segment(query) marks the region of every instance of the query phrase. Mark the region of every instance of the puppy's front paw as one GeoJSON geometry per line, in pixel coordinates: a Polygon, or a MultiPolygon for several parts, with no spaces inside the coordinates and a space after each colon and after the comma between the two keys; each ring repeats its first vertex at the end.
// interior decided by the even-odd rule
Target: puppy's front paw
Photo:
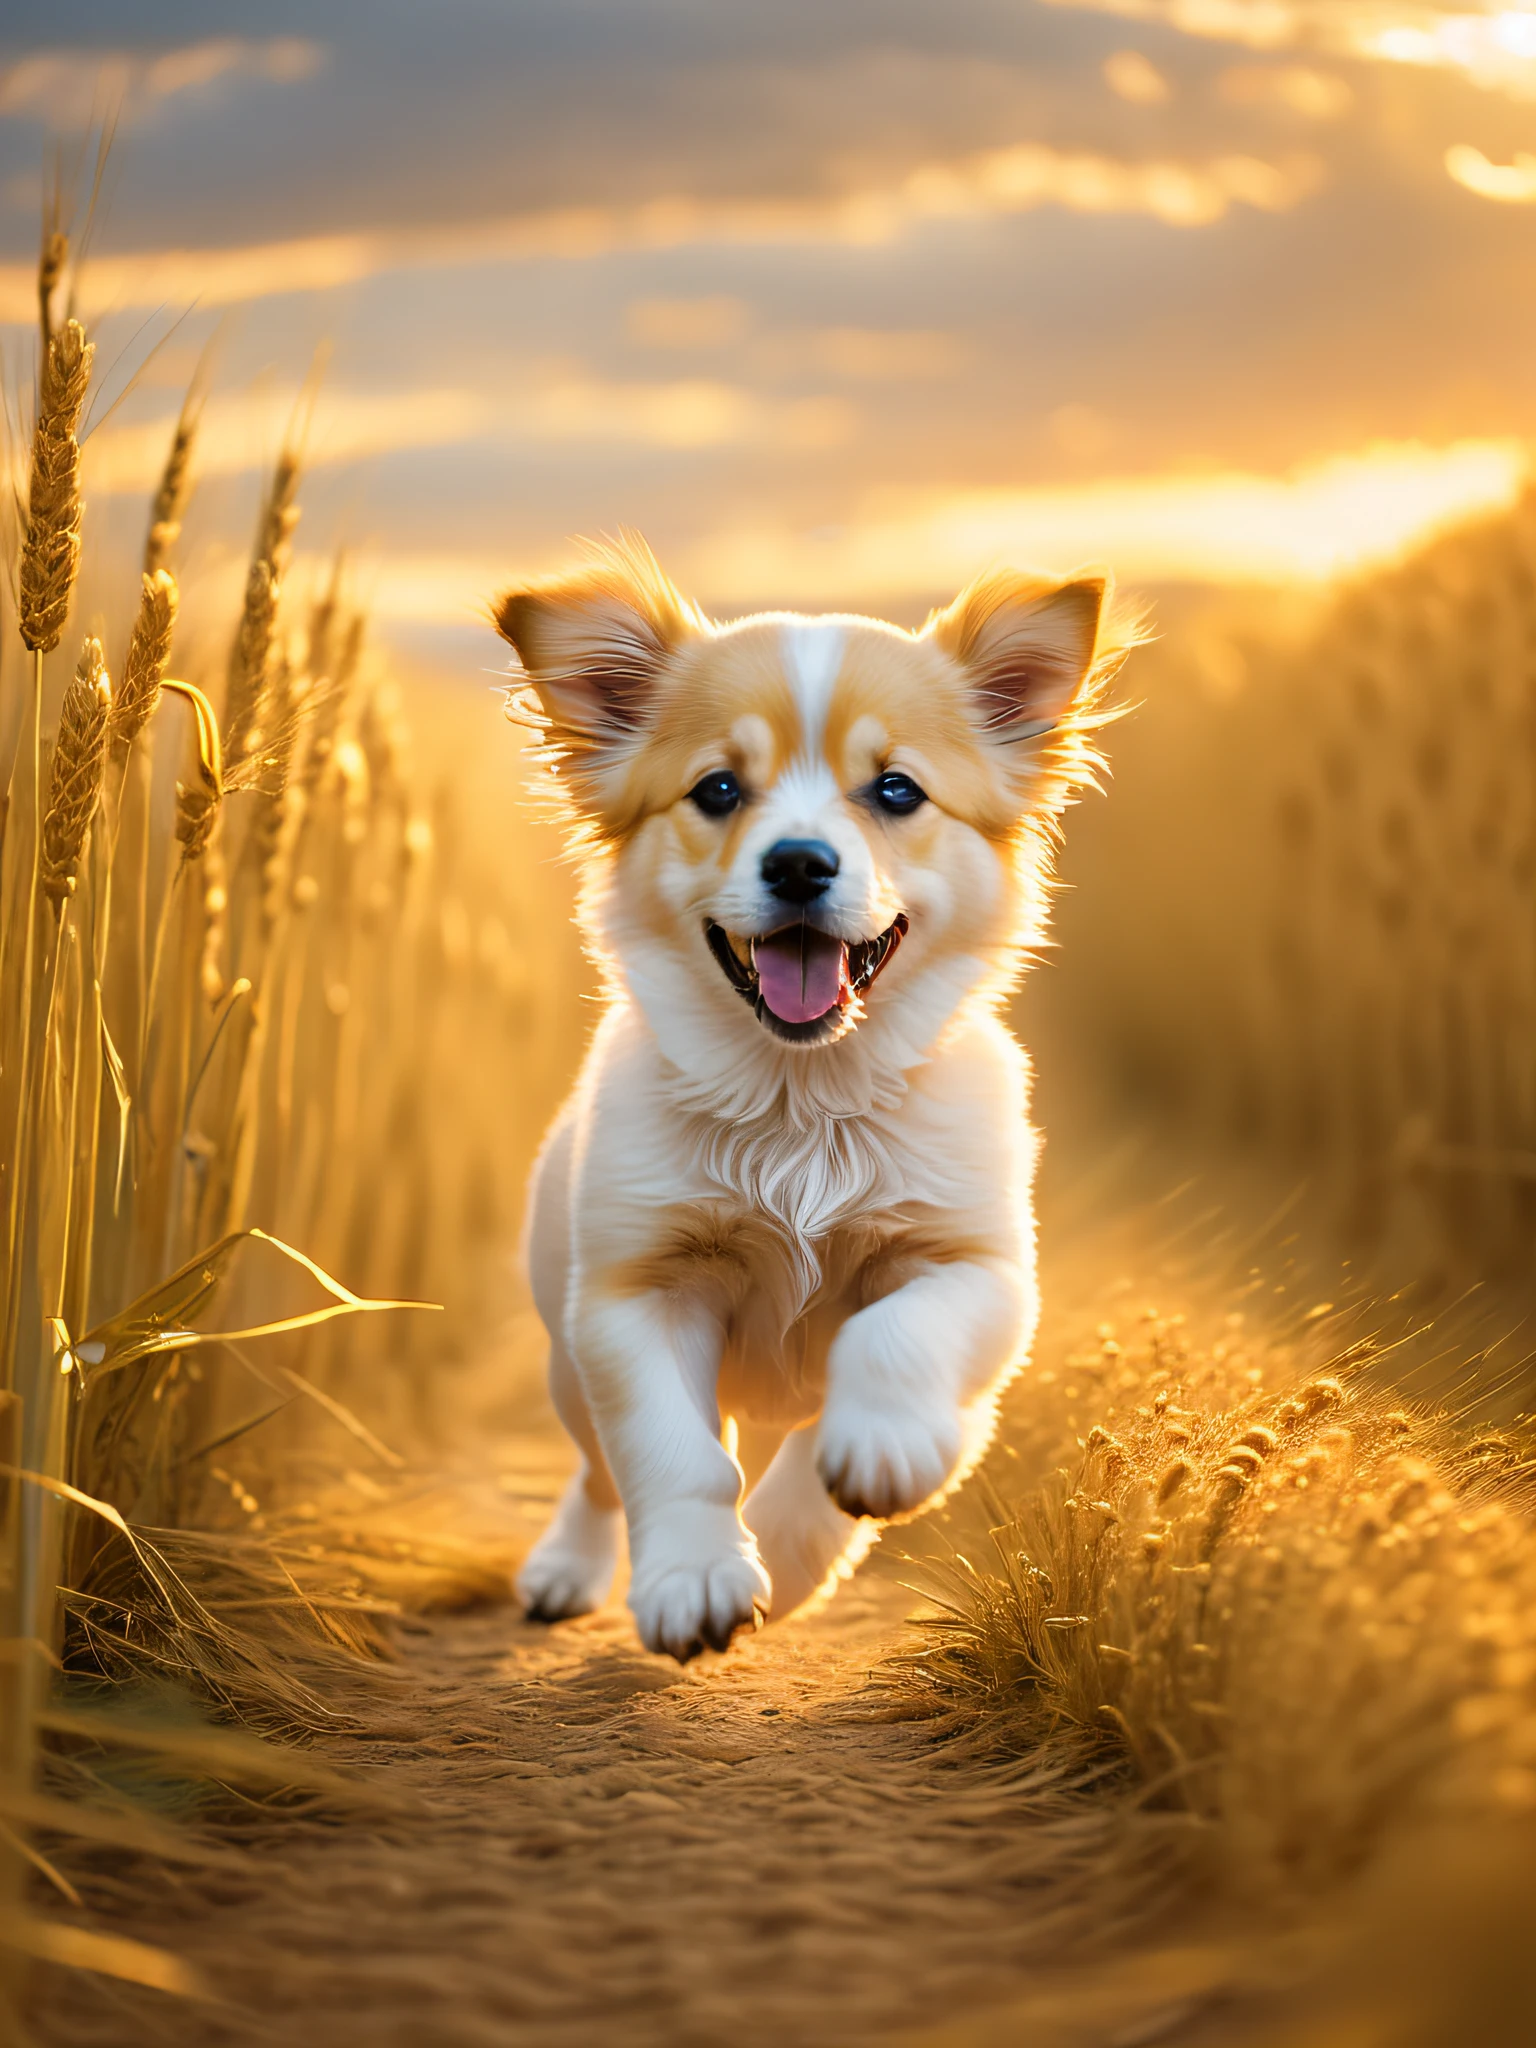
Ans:
{"type": "Polygon", "coordinates": [[[759,1627],[771,1603],[771,1587],[752,1538],[733,1513],[720,1517],[727,1526],[711,1537],[689,1539],[684,1532],[653,1532],[636,1556],[628,1601],[645,1648],[687,1662],[706,1647],[724,1651],[738,1632],[759,1627]]]}
{"type": "Polygon", "coordinates": [[[599,1509],[587,1501],[578,1478],[564,1496],[549,1527],[530,1553],[516,1580],[516,1592],[530,1620],[552,1622],[594,1611],[605,1601],[617,1566],[620,1513],[599,1509]]]}
{"type": "Polygon", "coordinates": [[[945,1485],[960,1459],[963,1434],[959,1416],[951,1413],[893,1410],[833,1400],[825,1411],[818,1431],[817,1470],[832,1498],[846,1514],[884,1519],[913,1511],[945,1485]]]}

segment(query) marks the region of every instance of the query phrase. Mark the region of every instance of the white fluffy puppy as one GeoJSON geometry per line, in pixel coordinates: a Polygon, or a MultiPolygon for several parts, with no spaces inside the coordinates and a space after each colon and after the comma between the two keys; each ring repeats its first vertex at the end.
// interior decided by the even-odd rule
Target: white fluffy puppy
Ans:
{"type": "Polygon", "coordinates": [[[990,573],[915,634],[862,617],[767,615],[716,625],[677,592],[640,542],[597,548],[576,572],[503,596],[495,619],[519,657],[571,819],[583,873],[582,922],[606,981],[605,1009],[576,1087],[545,1144],[533,1181],[529,1238],[533,1294],[550,1336],[552,1396],[582,1463],[518,1582],[529,1613],[551,1620],[593,1609],[607,1596],[627,1522],[631,1608],[645,1645],[683,1660],[835,1583],[889,1517],[908,1515],[958,1481],[987,1444],[1000,1389],[1024,1360],[1036,1320],[1027,1060],[996,1012],[1042,928],[1055,817],[1093,768],[1094,703],[1122,650],[1103,631],[1105,580],[990,573]],[[737,1434],[761,1472],[746,1494],[737,1434]]]}

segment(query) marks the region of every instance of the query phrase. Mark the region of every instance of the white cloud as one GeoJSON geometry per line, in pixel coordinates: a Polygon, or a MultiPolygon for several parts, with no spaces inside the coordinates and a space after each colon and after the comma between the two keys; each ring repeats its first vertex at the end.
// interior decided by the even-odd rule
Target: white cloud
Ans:
{"type": "Polygon", "coordinates": [[[880,601],[962,584],[987,563],[1004,559],[1065,572],[1086,562],[1105,562],[1130,581],[1190,580],[1228,584],[1309,582],[1393,557],[1429,530],[1457,516],[1513,502],[1527,471],[1527,449],[1512,441],[1464,441],[1437,449],[1416,443],[1391,443],[1304,464],[1281,476],[1238,472],[1105,478],[1077,485],[926,493],[904,502],[875,506],[831,541],[780,533],[722,535],[702,548],[695,570],[701,582],[751,603],[790,590],[803,602],[837,604],[840,592],[880,601]]]}
{"type": "Polygon", "coordinates": [[[1301,45],[1348,58],[1456,72],[1482,89],[1500,91],[1519,99],[1536,99],[1536,9],[1525,7],[1452,9],[1379,0],[1046,0],[1049,4],[1155,24],[1198,37],[1226,41],[1269,52],[1301,45]]]}
{"type": "MultiPolygon", "coordinates": [[[[1447,522],[1511,504],[1527,476],[1528,450],[1514,441],[1467,441],[1436,448],[1415,443],[1378,445],[1273,475],[1232,472],[1111,478],[1079,486],[916,493],[870,505],[847,525],[806,534],[769,526],[727,530],[666,553],[668,571],[704,602],[736,607],[786,603],[808,609],[905,609],[961,587],[987,564],[1007,560],[1065,573],[1088,563],[1107,564],[1128,584],[1183,580],[1219,584],[1311,585],[1395,557],[1447,522]]],[[[488,594],[505,581],[512,563],[445,553],[389,556],[379,564],[376,603],[382,620],[461,624],[483,617],[488,594]]],[[[518,574],[557,566],[558,549],[544,560],[519,560],[518,574]]]]}
{"type": "MultiPolygon", "coordinates": [[[[473,394],[453,389],[377,392],[321,391],[305,455],[310,468],[353,461],[390,451],[454,445],[470,439],[484,424],[484,406],[473,394]]],[[[268,468],[293,421],[299,394],[291,390],[219,395],[206,403],[199,423],[194,468],[197,477],[220,477],[268,468]]],[[[149,421],[108,421],[85,441],[85,482],[88,493],[149,495],[157,483],[177,418],[174,412],[149,421]]]]}
{"type": "MultiPolygon", "coordinates": [[[[742,387],[704,379],[623,382],[598,379],[577,366],[547,365],[518,378],[516,398],[493,400],[463,389],[320,390],[305,448],[307,467],[333,466],[403,451],[479,444],[505,446],[570,443],[679,450],[762,444],[812,451],[838,445],[853,433],[857,416],[844,400],[824,397],[782,401],[764,398],[742,387]]],[[[205,407],[198,432],[194,471],[201,476],[227,476],[268,467],[294,416],[297,392],[273,391],[215,396],[205,407]]],[[[86,441],[86,486],[91,493],[148,495],[154,489],[175,423],[175,414],[145,421],[109,421],[86,441]]]]}
{"type": "Polygon", "coordinates": [[[325,53],[320,45],[301,36],[252,40],[229,35],[158,53],[96,48],[35,51],[0,69],[0,114],[31,117],[55,127],[78,128],[90,123],[105,106],[121,106],[126,121],[171,99],[203,92],[220,80],[241,77],[288,83],[311,77],[322,67],[325,53]]]}
{"type": "Polygon", "coordinates": [[[750,309],[739,299],[725,294],[687,298],[649,297],[631,302],[625,310],[625,330],[628,336],[644,346],[685,351],[717,349],[741,338],[750,323],[750,309]]]}
{"type": "Polygon", "coordinates": [[[1170,83],[1142,52],[1132,49],[1123,49],[1111,54],[1104,62],[1103,73],[1106,83],[1116,95],[1130,103],[1140,105],[1158,105],[1167,101],[1171,93],[1170,83]]]}
{"type": "MultiPolygon", "coordinates": [[[[1125,160],[1025,143],[917,167],[901,179],[824,199],[713,200],[682,196],[656,198],[628,207],[563,208],[477,223],[318,236],[240,247],[93,254],[79,287],[86,308],[191,303],[213,308],[275,295],[331,289],[387,272],[518,262],[537,258],[588,259],[623,251],[715,247],[887,244],[930,222],[992,219],[1054,205],[1078,213],[1142,215],[1182,229],[1210,225],[1239,205],[1267,211],[1287,211],[1319,186],[1324,172],[1316,159],[1302,155],[1278,164],[1243,155],[1203,161],[1125,160]]],[[[35,313],[35,280],[29,263],[0,264],[0,321],[30,325],[35,313]]]]}
{"type": "Polygon", "coordinates": [[[1244,64],[1231,67],[1221,75],[1218,86],[1221,97],[1233,105],[1270,107],[1307,120],[1334,120],[1348,112],[1354,101],[1354,92],[1341,75],[1300,64],[1244,64]]]}

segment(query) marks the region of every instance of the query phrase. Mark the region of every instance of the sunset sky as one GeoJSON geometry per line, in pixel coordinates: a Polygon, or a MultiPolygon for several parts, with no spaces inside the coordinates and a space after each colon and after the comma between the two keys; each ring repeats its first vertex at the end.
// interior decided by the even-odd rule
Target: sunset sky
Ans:
{"type": "Polygon", "coordinates": [[[194,544],[213,562],[250,521],[258,482],[317,349],[327,343],[303,536],[314,549],[345,541],[366,567],[377,613],[403,635],[461,657],[492,585],[561,559],[571,533],[639,526],[677,577],[709,605],[873,606],[907,619],[1000,556],[1064,567],[1103,557],[1133,582],[1309,579],[1386,552],[1448,512],[1509,497],[1536,432],[1536,10],[1451,10],[1346,0],[846,0],[480,0],[115,4],[78,0],[69,10],[12,4],[0,29],[0,331],[11,389],[30,377],[33,257],[47,165],[77,163],[94,115],[118,107],[117,132],[82,297],[101,334],[106,401],[168,335],[89,449],[95,515],[130,533],[187,377],[217,330],[194,544]]]}

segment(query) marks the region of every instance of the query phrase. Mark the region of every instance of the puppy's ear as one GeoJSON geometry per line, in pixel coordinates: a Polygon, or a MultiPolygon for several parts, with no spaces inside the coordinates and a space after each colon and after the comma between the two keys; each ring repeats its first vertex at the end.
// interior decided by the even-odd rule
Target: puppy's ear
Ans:
{"type": "Polygon", "coordinates": [[[948,608],[931,616],[924,631],[965,670],[984,730],[996,742],[1007,744],[1040,738],[1055,731],[1068,718],[1093,673],[1108,579],[1090,574],[1059,583],[1001,569],[978,578],[948,608]]]}
{"type": "Polygon", "coordinates": [[[653,684],[673,652],[688,638],[707,629],[702,614],[669,582],[642,539],[627,535],[620,542],[593,547],[585,567],[500,596],[492,609],[497,629],[513,647],[550,724],[552,738],[567,751],[582,752],[618,746],[645,724],[653,684]]]}

